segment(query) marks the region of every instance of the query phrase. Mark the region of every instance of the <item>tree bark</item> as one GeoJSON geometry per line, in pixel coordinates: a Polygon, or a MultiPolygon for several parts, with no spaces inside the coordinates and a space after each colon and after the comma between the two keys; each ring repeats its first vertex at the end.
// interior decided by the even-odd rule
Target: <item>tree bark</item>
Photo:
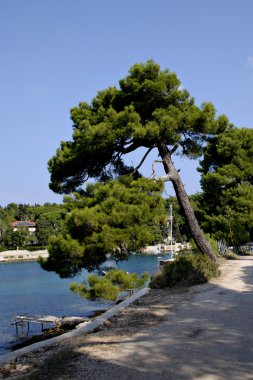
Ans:
{"type": "Polygon", "coordinates": [[[213,261],[217,261],[216,256],[211,246],[205,237],[199,225],[190,202],[179,174],[175,168],[172,160],[170,152],[166,144],[161,143],[158,147],[159,153],[162,159],[164,169],[167,175],[167,179],[171,181],[173,185],[180,207],[188,224],[190,231],[195,242],[197,246],[203,255],[208,255],[213,261]]]}

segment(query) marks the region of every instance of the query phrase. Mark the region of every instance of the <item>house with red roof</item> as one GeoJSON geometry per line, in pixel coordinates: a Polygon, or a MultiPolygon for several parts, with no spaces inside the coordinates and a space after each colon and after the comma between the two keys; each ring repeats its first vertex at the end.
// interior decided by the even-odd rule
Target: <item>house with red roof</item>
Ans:
{"type": "Polygon", "coordinates": [[[23,228],[27,228],[30,233],[35,233],[36,229],[36,224],[35,222],[27,221],[16,221],[12,223],[13,231],[17,231],[23,228]]]}

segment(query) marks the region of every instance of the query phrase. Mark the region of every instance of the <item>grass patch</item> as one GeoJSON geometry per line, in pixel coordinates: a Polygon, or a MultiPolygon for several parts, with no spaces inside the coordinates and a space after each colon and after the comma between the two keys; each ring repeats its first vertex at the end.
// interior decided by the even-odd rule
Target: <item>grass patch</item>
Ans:
{"type": "Polygon", "coordinates": [[[234,260],[238,258],[236,254],[230,250],[226,250],[226,252],[221,256],[228,260],[234,260]]]}

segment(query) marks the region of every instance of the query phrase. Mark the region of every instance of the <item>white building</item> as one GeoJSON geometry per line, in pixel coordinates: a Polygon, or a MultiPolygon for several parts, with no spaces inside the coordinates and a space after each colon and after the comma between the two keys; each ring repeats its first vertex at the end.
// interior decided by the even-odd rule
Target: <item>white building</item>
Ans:
{"type": "Polygon", "coordinates": [[[36,224],[35,222],[27,221],[16,221],[12,223],[13,231],[17,231],[23,228],[27,228],[30,233],[35,233],[36,229],[36,224]]]}

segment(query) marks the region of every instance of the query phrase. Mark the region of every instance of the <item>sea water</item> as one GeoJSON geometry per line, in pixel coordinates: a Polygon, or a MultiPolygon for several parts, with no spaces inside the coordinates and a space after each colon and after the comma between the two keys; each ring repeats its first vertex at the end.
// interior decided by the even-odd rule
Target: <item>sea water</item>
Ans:
{"type": "MultiPolygon", "coordinates": [[[[39,264],[35,262],[24,262],[22,263],[4,263],[0,264],[0,355],[10,351],[12,346],[24,338],[20,334],[20,328],[17,332],[15,328],[11,323],[14,316],[23,314],[50,315],[61,317],[66,316],[88,316],[92,314],[97,310],[105,310],[112,306],[113,302],[91,301],[83,299],[79,296],[72,293],[69,289],[70,283],[74,281],[79,282],[85,281],[89,273],[85,270],[73,279],[61,279],[55,272],[48,272],[41,269],[39,264]]],[[[147,271],[152,275],[157,269],[158,256],[148,255],[136,254],[130,256],[128,260],[114,264],[115,267],[140,274],[147,271]]],[[[25,337],[40,333],[40,324],[31,323],[29,331],[24,331],[25,337]]]]}

